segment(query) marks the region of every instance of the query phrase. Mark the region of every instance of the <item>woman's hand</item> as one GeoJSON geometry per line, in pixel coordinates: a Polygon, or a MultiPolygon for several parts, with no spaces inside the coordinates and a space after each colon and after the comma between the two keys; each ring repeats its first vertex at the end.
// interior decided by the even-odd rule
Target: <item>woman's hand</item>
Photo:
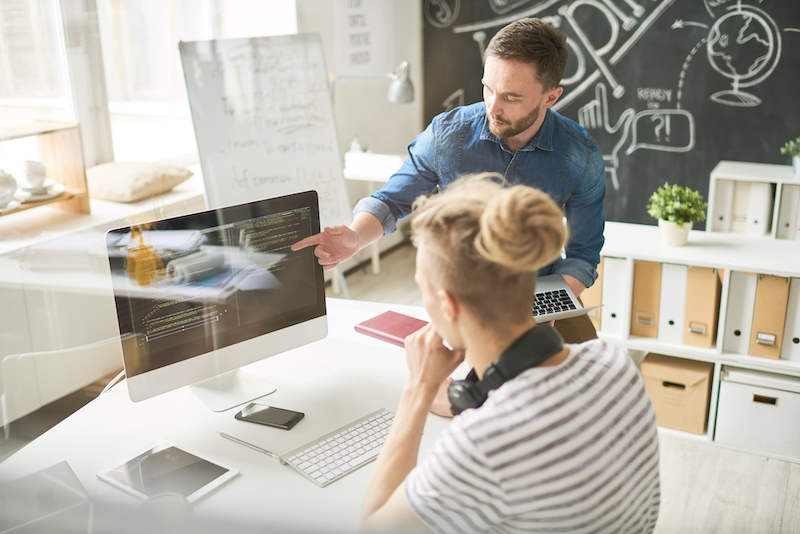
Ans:
{"type": "Polygon", "coordinates": [[[409,383],[429,388],[436,393],[449,376],[464,359],[466,352],[462,349],[450,350],[444,345],[443,340],[435,330],[431,322],[405,339],[405,345],[407,356],[407,362],[409,370],[409,383]]]}

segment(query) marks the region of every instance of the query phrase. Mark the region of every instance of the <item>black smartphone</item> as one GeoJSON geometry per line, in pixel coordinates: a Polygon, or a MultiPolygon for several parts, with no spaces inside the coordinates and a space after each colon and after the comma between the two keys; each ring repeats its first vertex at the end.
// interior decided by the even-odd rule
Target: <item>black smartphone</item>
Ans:
{"type": "Polygon", "coordinates": [[[304,417],[304,413],[255,403],[250,403],[234,416],[239,420],[257,423],[288,430],[294,426],[304,417]]]}

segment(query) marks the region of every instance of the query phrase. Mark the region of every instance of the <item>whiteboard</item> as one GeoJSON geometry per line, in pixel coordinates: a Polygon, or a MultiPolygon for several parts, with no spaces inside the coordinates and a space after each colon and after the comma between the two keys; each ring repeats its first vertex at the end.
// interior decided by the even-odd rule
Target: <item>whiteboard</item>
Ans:
{"type": "Polygon", "coordinates": [[[180,42],[179,46],[208,204],[212,208],[310,190],[319,192],[321,225],[348,224],[351,220],[351,212],[336,135],[321,41],[317,34],[180,42]]]}

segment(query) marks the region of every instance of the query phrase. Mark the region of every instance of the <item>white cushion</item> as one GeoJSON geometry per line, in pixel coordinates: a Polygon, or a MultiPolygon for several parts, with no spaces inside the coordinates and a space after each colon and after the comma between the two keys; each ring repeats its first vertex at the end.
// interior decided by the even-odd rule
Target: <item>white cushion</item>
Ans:
{"type": "Polygon", "coordinates": [[[131,202],[157,195],[167,191],[191,177],[193,173],[187,169],[170,164],[162,163],[138,162],[111,162],[86,169],[87,179],[90,197],[97,199],[125,202],[131,202]]]}

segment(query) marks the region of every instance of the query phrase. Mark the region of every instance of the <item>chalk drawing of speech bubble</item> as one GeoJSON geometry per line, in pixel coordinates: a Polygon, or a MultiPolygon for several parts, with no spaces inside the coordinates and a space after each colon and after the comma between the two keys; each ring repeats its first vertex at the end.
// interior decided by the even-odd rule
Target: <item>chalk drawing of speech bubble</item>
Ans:
{"type": "Polygon", "coordinates": [[[693,115],[687,111],[678,109],[658,109],[638,112],[633,118],[632,137],[631,143],[625,153],[630,154],[639,149],[646,149],[670,152],[687,152],[693,150],[695,143],[695,127],[693,115]]]}

